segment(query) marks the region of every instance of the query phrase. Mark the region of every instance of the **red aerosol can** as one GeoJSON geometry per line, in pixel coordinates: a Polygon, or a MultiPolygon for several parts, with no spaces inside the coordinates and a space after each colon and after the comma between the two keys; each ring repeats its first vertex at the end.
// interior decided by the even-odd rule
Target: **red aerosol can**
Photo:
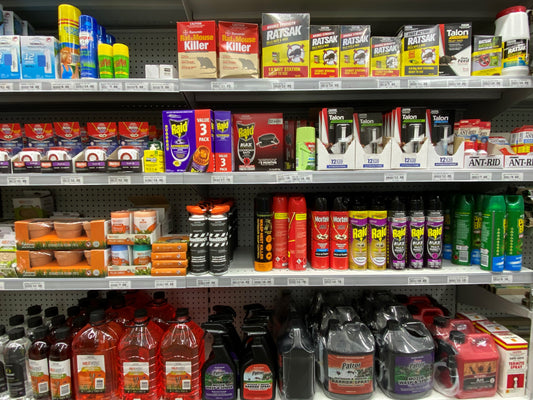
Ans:
{"type": "Polygon", "coordinates": [[[305,197],[301,196],[291,196],[288,203],[289,225],[288,255],[289,269],[292,270],[305,270],[307,262],[307,210],[305,197]]]}
{"type": "Polygon", "coordinates": [[[310,259],[311,267],[315,269],[329,269],[330,259],[330,214],[328,207],[327,199],[324,197],[317,197],[314,201],[314,206],[310,214],[310,233],[311,238],[310,247],[310,259]]]}
{"type": "Polygon", "coordinates": [[[349,247],[348,234],[349,224],[348,203],[348,199],[341,197],[336,197],[334,200],[332,210],[330,213],[330,268],[332,269],[343,270],[348,269],[348,251],[349,247]]]}
{"type": "Polygon", "coordinates": [[[273,212],[273,269],[284,269],[288,267],[288,197],[285,195],[274,195],[272,204],[273,212]]]}

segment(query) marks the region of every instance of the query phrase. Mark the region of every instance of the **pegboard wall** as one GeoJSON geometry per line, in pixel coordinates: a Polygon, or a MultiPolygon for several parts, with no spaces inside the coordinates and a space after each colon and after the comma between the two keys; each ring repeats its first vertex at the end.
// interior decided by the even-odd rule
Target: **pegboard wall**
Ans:
{"type": "Polygon", "coordinates": [[[515,128],[520,127],[524,125],[533,125],[533,114],[531,110],[525,109],[513,109],[502,113],[492,120],[491,131],[496,133],[509,132],[515,128]]]}

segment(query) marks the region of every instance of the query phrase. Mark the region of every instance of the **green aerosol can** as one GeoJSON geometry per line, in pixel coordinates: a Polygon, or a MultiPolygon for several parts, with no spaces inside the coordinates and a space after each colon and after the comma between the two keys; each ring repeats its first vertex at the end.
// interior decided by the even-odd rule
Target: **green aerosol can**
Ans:
{"type": "Polygon", "coordinates": [[[483,209],[481,233],[481,246],[480,250],[481,256],[481,261],[480,263],[481,269],[496,272],[502,272],[504,268],[505,232],[506,204],[505,199],[503,195],[494,195],[485,197],[483,209]]]}
{"type": "Polygon", "coordinates": [[[474,204],[474,199],[473,195],[467,194],[459,194],[455,198],[454,216],[452,226],[452,263],[458,265],[470,265],[470,259],[472,243],[472,228],[474,204]]]}
{"type": "Polygon", "coordinates": [[[506,223],[505,246],[505,260],[504,269],[511,271],[520,271],[522,266],[522,254],[524,231],[524,198],[520,195],[508,195],[505,197],[506,207],[506,223]]]}

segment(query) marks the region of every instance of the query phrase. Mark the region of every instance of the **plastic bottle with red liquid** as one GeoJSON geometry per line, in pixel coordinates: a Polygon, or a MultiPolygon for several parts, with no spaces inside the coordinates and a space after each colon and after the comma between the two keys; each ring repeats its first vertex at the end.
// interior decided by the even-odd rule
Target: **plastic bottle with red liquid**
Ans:
{"type": "Polygon", "coordinates": [[[72,348],[73,369],[75,376],[75,396],[77,400],[100,400],[104,398],[108,400],[117,400],[121,398],[119,389],[118,346],[119,339],[116,333],[107,323],[104,310],[97,310],[90,313],[89,322],[73,339],[72,348]]]}
{"type": "Polygon", "coordinates": [[[120,393],[123,400],[156,400],[160,398],[161,384],[161,377],[159,361],[159,342],[163,333],[157,324],[150,324],[150,320],[145,309],[139,309],[135,311],[132,325],[128,326],[125,333],[119,343],[118,350],[119,360],[120,393]]]}
{"type": "Polygon", "coordinates": [[[70,335],[72,340],[80,330],[81,331],[88,323],[88,318],[83,315],[79,315],[73,319],[72,322],[71,331],[70,335]]]}
{"type": "Polygon", "coordinates": [[[163,331],[167,330],[169,326],[168,321],[170,321],[174,318],[175,312],[175,308],[171,305],[168,302],[163,291],[158,291],[153,294],[153,300],[147,305],[146,309],[150,318],[152,318],[154,322],[158,324],[163,331]]]}
{"type": "Polygon", "coordinates": [[[133,307],[135,309],[140,308],[144,308],[153,300],[147,292],[140,290],[127,290],[124,295],[126,300],[126,305],[133,307]]]}
{"type": "Polygon", "coordinates": [[[45,326],[40,326],[34,330],[34,340],[28,351],[30,377],[32,385],[33,395],[36,400],[45,400],[50,399],[51,396],[49,378],[49,369],[48,360],[50,347],[50,343],[48,341],[49,329],[45,326]]]}
{"type": "Polygon", "coordinates": [[[162,400],[199,400],[201,397],[201,389],[200,372],[202,367],[203,351],[203,338],[198,341],[195,331],[197,325],[191,322],[187,309],[178,309],[176,316],[177,321],[173,321],[161,340],[160,355],[160,362],[162,374],[162,400]]]}
{"type": "Polygon", "coordinates": [[[72,306],[68,308],[67,309],[67,316],[66,325],[70,327],[72,326],[72,323],[75,317],[76,317],[81,314],[81,310],[79,306],[72,306]]]}
{"type": "Polygon", "coordinates": [[[72,353],[71,332],[69,327],[64,326],[57,329],[55,335],[56,342],[51,345],[49,355],[50,388],[52,400],[70,400],[74,398],[72,379],[72,361],[71,363],[72,353]]]}
{"type": "Polygon", "coordinates": [[[119,324],[123,327],[130,324],[134,317],[135,309],[132,307],[126,305],[125,298],[122,294],[118,294],[110,299],[110,307],[106,311],[106,315],[109,320],[112,320],[119,324]]]}

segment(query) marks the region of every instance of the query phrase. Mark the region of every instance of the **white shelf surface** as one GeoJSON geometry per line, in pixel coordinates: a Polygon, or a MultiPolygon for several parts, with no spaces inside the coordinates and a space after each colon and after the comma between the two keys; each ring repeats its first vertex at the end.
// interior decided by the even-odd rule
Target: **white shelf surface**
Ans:
{"type": "Polygon", "coordinates": [[[462,287],[458,289],[457,296],[457,301],[460,303],[476,306],[489,309],[492,311],[500,312],[527,318],[533,319],[533,311],[522,305],[521,300],[524,296],[498,295],[493,293],[481,287],[476,286],[474,287],[462,287]]]}

